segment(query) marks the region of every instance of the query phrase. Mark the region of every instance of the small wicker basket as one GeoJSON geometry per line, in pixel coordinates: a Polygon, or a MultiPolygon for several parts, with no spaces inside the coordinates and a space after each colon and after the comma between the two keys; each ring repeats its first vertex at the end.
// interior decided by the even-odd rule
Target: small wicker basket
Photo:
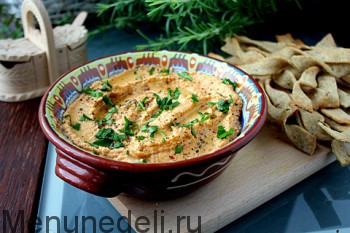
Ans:
{"type": "Polygon", "coordinates": [[[87,50],[86,48],[87,32],[86,28],[82,25],[88,13],[83,12],[77,16],[72,24],[56,27],[52,29],[51,22],[48,13],[40,0],[24,0],[22,4],[22,21],[25,38],[0,40],[0,101],[15,102],[33,98],[40,96],[44,93],[49,85],[61,74],[73,67],[86,61],[87,59],[87,50]],[[35,19],[38,21],[39,29],[35,29],[35,19]]]}

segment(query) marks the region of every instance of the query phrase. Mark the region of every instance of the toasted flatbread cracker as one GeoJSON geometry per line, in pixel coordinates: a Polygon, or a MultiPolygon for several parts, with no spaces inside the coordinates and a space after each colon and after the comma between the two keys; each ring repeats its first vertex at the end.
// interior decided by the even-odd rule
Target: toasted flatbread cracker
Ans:
{"type": "Polygon", "coordinates": [[[271,80],[269,79],[265,81],[265,90],[269,98],[274,105],[278,108],[284,108],[289,105],[291,101],[291,96],[290,98],[289,94],[284,91],[275,89],[276,88],[272,88],[270,84],[271,82],[271,80]]]}
{"type": "Polygon", "coordinates": [[[232,37],[234,38],[227,38],[225,39],[225,43],[221,48],[221,50],[233,56],[237,56],[242,50],[239,43],[236,38],[232,37]]]}
{"type": "Polygon", "coordinates": [[[332,35],[332,34],[328,33],[330,34],[328,34],[321,39],[315,46],[315,47],[320,48],[336,48],[337,46],[335,41],[332,35]]]}
{"type": "Polygon", "coordinates": [[[286,134],[291,141],[296,147],[310,155],[314,155],[313,154],[316,148],[316,137],[311,134],[303,128],[297,125],[291,125],[285,124],[284,127],[286,134]]]}
{"type": "Polygon", "coordinates": [[[311,100],[303,91],[300,86],[300,84],[299,82],[295,82],[293,86],[293,90],[291,95],[293,104],[294,104],[299,107],[308,111],[311,112],[313,111],[313,105],[311,100]]]}
{"type": "Polygon", "coordinates": [[[338,93],[340,105],[341,106],[345,108],[349,108],[350,106],[350,93],[338,88],[338,93]]]}
{"type": "Polygon", "coordinates": [[[326,63],[339,64],[349,64],[350,62],[350,49],[344,48],[314,48],[314,49],[307,51],[305,51],[306,54],[320,60],[321,61],[326,63]]]}
{"type": "Polygon", "coordinates": [[[278,43],[282,43],[288,45],[286,44],[290,44],[294,43],[295,39],[293,37],[290,33],[286,33],[288,34],[279,35],[275,35],[275,37],[278,43]]]}
{"type": "Polygon", "coordinates": [[[332,151],[335,155],[337,160],[339,161],[340,165],[344,167],[349,165],[350,163],[350,143],[348,142],[344,142],[334,139],[331,144],[332,150],[332,151]]]}
{"type": "Polygon", "coordinates": [[[346,142],[350,142],[350,133],[349,131],[345,131],[341,132],[334,130],[328,125],[325,123],[320,121],[318,124],[321,128],[331,136],[336,139],[340,141],[346,142]]]}
{"type": "Polygon", "coordinates": [[[325,120],[323,116],[319,113],[316,111],[315,111],[311,113],[302,109],[300,109],[299,112],[303,125],[306,130],[313,135],[317,137],[317,139],[324,141],[328,141],[332,140],[332,136],[331,138],[317,123],[320,121],[324,122],[325,120]]]}
{"type": "Polygon", "coordinates": [[[224,57],[221,56],[221,55],[210,52],[210,53],[207,54],[207,56],[220,60],[225,61],[224,57]]]}
{"type": "Polygon", "coordinates": [[[310,99],[312,103],[313,108],[314,110],[318,110],[325,102],[326,97],[327,99],[326,92],[320,89],[316,88],[307,92],[307,95],[310,99]]]}
{"type": "Polygon", "coordinates": [[[340,132],[349,131],[350,131],[350,125],[346,124],[341,124],[325,116],[324,115],[325,123],[326,123],[333,129],[340,132]]]}
{"type": "Polygon", "coordinates": [[[339,108],[335,108],[337,109],[321,109],[320,111],[325,115],[335,121],[342,124],[350,124],[350,115],[346,113],[346,112],[339,108]]]}
{"type": "Polygon", "coordinates": [[[235,37],[238,41],[238,42],[242,44],[246,44],[253,45],[267,52],[271,53],[278,50],[282,49],[285,45],[284,44],[268,41],[260,41],[251,39],[245,36],[243,36],[235,35],[235,37]]]}
{"type": "Polygon", "coordinates": [[[309,67],[314,66],[321,66],[324,71],[333,76],[336,78],[339,78],[344,76],[350,73],[350,64],[346,64],[340,63],[342,64],[330,63],[326,63],[314,57],[307,55],[295,55],[291,57],[290,61],[294,68],[295,66],[299,72],[301,72],[309,67]]]}
{"type": "Polygon", "coordinates": [[[251,75],[265,76],[266,75],[272,75],[280,72],[287,67],[290,67],[291,65],[289,61],[283,58],[279,57],[270,57],[262,59],[261,59],[255,62],[248,64],[239,65],[238,67],[246,72],[251,75]]]}
{"type": "MultiPolygon", "coordinates": [[[[297,109],[291,102],[291,105],[289,106],[285,106],[285,108],[278,108],[273,104],[271,103],[270,98],[266,98],[267,100],[268,108],[268,113],[269,119],[278,124],[283,125],[288,117],[293,114],[296,110],[297,109]]],[[[259,83],[265,93],[266,97],[267,95],[265,88],[264,82],[259,81],[259,83]]]]}
{"type": "Polygon", "coordinates": [[[325,102],[320,105],[321,108],[336,108],[340,106],[338,93],[337,89],[337,84],[335,78],[331,76],[328,74],[322,74],[317,78],[318,84],[319,89],[323,90],[325,92],[326,98],[324,101],[325,102]]]}
{"type": "Polygon", "coordinates": [[[304,48],[306,49],[310,47],[306,45],[302,42],[302,41],[298,39],[294,39],[290,33],[286,33],[288,34],[281,35],[277,35],[275,36],[278,43],[281,43],[287,45],[294,45],[298,47],[299,48],[304,48]]]}
{"type": "Polygon", "coordinates": [[[277,74],[272,76],[273,81],[278,85],[283,88],[290,90],[294,89],[293,88],[294,83],[297,81],[294,75],[291,71],[286,69],[281,72],[277,74]]]}
{"type": "Polygon", "coordinates": [[[303,72],[302,72],[301,76],[299,80],[300,85],[302,86],[306,86],[312,88],[316,88],[318,84],[317,83],[316,79],[317,75],[321,70],[318,66],[312,66],[308,68],[303,72]]]}
{"type": "Polygon", "coordinates": [[[271,56],[281,57],[287,59],[295,55],[304,55],[304,52],[301,50],[295,47],[289,46],[286,47],[281,49],[271,54],[271,56]]]}
{"type": "Polygon", "coordinates": [[[339,64],[333,63],[327,63],[328,67],[332,70],[332,74],[331,72],[327,72],[337,78],[340,78],[349,74],[350,72],[350,64],[346,63],[339,64]]]}

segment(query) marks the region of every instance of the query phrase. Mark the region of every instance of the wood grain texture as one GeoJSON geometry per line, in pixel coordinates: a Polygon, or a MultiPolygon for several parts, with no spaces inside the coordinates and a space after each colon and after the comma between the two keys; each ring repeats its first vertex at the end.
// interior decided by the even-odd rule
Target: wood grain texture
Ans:
{"type": "Polygon", "coordinates": [[[318,146],[315,155],[311,157],[293,147],[282,133],[273,129],[271,125],[266,124],[254,140],[240,151],[222,175],[212,182],[193,193],[175,200],[163,201],[158,202],[142,201],[122,195],[109,200],[123,216],[128,216],[128,211],[131,211],[131,225],[136,228],[135,223],[136,219],[141,216],[147,216],[150,220],[150,232],[159,232],[163,229],[167,232],[187,232],[186,220],[182,220],[178,230],[178,223],[177,219],[182,216],[190,216],[190,223],[191,229],[198,227],[198,217],[201,217],[201,232],[214,232],[235,220],[296,184],[335,160],[335,156],[330,153],[330,149],[322,146],[318,146]],[[154,212],[157,211],[157,224],[154,226],[154,212]],[[161,226],[161,216],[163,216],[163,226],[161,226]]]}
{"type": "MultiPolygon", "coordinates": [[[[8,210],[11,217],[15,218],[20,210],[23,210],[24,216],[24,232],[34,232],[35,223],[40,195],[41,190],[41,186],[47,148],[48,143],[40,128],[38,120],[38,109],[41,98],[37,98],[31,100],[19,103],[8,103],[0,102],[0,135],[1,139],[0,154],[0,206],[1,216],[3,216],[3,211],[8,210]]],[[[0,232],[2,232],[3,223],[1,221],[0,232]]],[[[22,232],[18,230],[15,232],[22,232]]]]}

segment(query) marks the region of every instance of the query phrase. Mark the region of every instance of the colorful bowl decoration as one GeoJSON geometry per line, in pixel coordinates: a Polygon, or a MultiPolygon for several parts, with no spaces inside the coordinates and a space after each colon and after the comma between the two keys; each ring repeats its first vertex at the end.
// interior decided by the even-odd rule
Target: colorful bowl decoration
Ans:
{"type": "Polygon", "coordinates": [[[238,151],[254,138],[265,122],[267,106],[265,96],[259,85],[247,74],[235,67],[225,62],[221,61],[198,54],[163,50],[165,51],[142,51],[122,53],[101,58],[88,62],[69,71],[52,84],[42,99],[39,114],[40,125],[47,138],[56,146],[57,160],[55,171],[58,177],[78,188],[100,196],[112,197],[122,193],[141,198],[150,198],[154,199],[175,197],[181,194],[185,194],[214,179],[225,169],[238,151]],[[242,124],[242,129],[239,135],[234,141],[214,152],[190,159],[171,163],[163,163],[135,164],[117,161],[97,156],[76,146],[66,138],[61,128],[61,124],[66,108],[87,88],[95,81],[107,78],[126,70],[142,64],[160,66],[166,68],[174,68],[174,72],[195,71],[214,75],[222,78],[226,78],[238,83],[236,90],[243,101],[243,106],[241,118],[242,124]]]}

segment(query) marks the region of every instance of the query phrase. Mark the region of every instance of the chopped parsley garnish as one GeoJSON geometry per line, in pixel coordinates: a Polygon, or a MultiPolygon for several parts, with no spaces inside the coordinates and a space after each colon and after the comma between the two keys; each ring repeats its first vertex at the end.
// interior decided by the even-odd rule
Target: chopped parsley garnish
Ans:
{"type": "Polygon", "coordinates": [[[178,122],[170,122],[170,126],[179,126],[181,124],[178,122]]]}
{"type": "Polygon", "coordinates": [[[166,75],[170,73],[170,70],[168,69],[163,69],[160,73],[160,75],[166,75]]]}
{"type": "Polygon", "coordinates": [[[188,72],[180,72],[176,74],[179,74],[177,75],[186,80],[192,81],[192,77],[190,76],[188,72]]]}
{"type": "Polygon", "coordinates": [[[222,139],[227,137],[228,136],[232,135],[234,133],[234,129],[232,128],[231,127],[229,131],[226,131],[224,127],[222,126],[218,126],[217,137],[217,138],[222,139]]]}
{"type": "Polygon", "coordinates": [[[197,95],[193,94],[192,94],[191,98],[193,102],[194,103],[198,103],[199,101],[197,95]]]}
{"type": "Polygon", "coordinates": [[[138,101],[137,108],[143,109],[141,110],[146,110],[145,105],[144,106],[146,99],[147,101],[148,97],[144,97],[139,103],[138,101]]]}
{"type": "Polygon", "coordinates": [[[84,113],[79,120],[80,121],[82,122],[87,120],[92,121],[92,119],[86,115],[84,113]]]}
{"type": "Polygon", "coordinates": [[[217,109],[220,111],[224,113],[227,113],[229,110],[231,103],[233,103],[233,99],[231,95],[230,96],[230,100],[219,100],[217,103],[213,102],[208,102],[208,106],[211,107],[215,105],[217,105],[217,109]]]}
{"type": "Polygon", "coordinates": [[[126,152],[127,155],[130,155],[130,153],[128,149],[126,152]]]}
{"type": "Polygon", "coordinates": [[[141,80],[143,78],[141,76],[137,76],[136,79],[137,80],[141,80]]]}
{"type": "Polygon", "coordinates": [[[83,92],[84,93],[90,95],[90,96],[98,98],[98,97],[102,97],[103,95],[103,93],[99,91],[92,90],[91,88],[86,88],[88,89],[84,89],[83,92]]]}
{"type": "Polygon", "coordinates": [[[197,137],[197,135],[195,131],[193,126],[191,126],[191,133],[196,139],[197,137]]]}
{"type": "Polygon", "coordinates": [[[206,122],[205,121],[210,119],[210,114],[207,112],[203,113],[198,111],[196,112],[201,116],[200,123],[206,122]]]}
{"type": "Polygon", "coordinates": [[[104,92],[110,92],[112,87],[112,86],[108,81],[107,79],[105,82],[104,81],[100,90],[104,92]]]}
{"type": "Polygon", "coordinates": [[[180,102],[178,101],[172,102],[177,99],[178,99],[181,94],[180,90],[177,88],[174,90],[168,90],[168,96],[163,98],[162,98],[157,94],[156,93],[152,94],[156,97],[156,102],[160,109],[157,114],[152,115],[152,118],[156,118],[157,117],[165,110],[171,110],[180,105],[180,102]]]}
{"type": "Polygon", "coordinates": [[[80,125],[81,127],[80,123],[77,123],[73,124],[71,120],[71,116],[72,115],[68,114],[63,117],[65,118],[69,118],[69,127],[70,125],[73,129],[78,130],[80,130],[80,125]]]}
{"type": "Polygon", "coordinates": [[[147,137],[143,136],[138,136],[137,139],[139,141],[141,141],[145,139],[147,137]]]}
{"type": "Polygon", "coordinates": [[[149,70],[149,74],[152,75],[153,75],[153,74],[155,70],[155,68],[153,67],[149,70]]]}
{"type": "Polygon", "coordinates": [[[117,113],[118,111],[116,107],[111,107],[113,108],[110,108],[104,118],[105,120],[109,120],[113,114],[113,113],[117,113]]]}
{"type": "Polygon", "coordinates": [[[199,122],[199,121],[197,118],[193,120],[182,125],[182,127],[189,127],[194,125],[194,124],[199,122]]]}
{"type": "Polygon", "coordinates": [[[236,88],[238,84],[236,83],[238,82],[233,82],[229,79],[225,78],[222,80],[222,84],[223,83],[227,85],[230,85],[234,88],[236,88]]]}
{"type": "Polygon", "coordinates": [[[153,138],[154,138],[154,135],[157,130],[158,132],[159,127],[157,126],[149,126],[149,123],[151,122],[146,122],[141,129],[141,132],[146,132],[150,133],[150,137],[153,138]]]}
{"type": "Polygon", "coordinates": [[[201,123],[205,122],[205,121],[210,119],[210,114],[207,112],[203,113],[198,111],[197,112],[201,117],[201,119],[200,120],[196,118],[196,119],[193,120],[182,125],[182,127],[191,127],[196,123],[201,123]]]}
{"type": "Polygon", "coordinates": [[[135,134],[134,130],[135,131],[137,127],[137,124],[136,123],[131,121],[125,116],[124,115],[125,126],[124,124],[124,129],[120,130],[119,131],[129,136],[133,136],[135,134]]]}
{"type": "Polygon", "coordinates": [[[114,103],[112,101],[108,96],[104,95],[103,98],[104,103],[109,106],[112,107],[114,107],[114,103]]]}
{"type": "Polygon", "coordinates": [[[208,102],[208,106],[211,107],[217,104],[214,102],[208,102]]]}
{"type": "Polygon", "coordinates": [[[124,144],[121,142],[126,140],[126,135],[124,134],[119,134],[115,132],[114,131],[112,128],[103,128],[105,129],[101,129],[96,133],[95,138],[97,138],[97,140],[91,143],[87,142],[85,142],[92,146],[97,147],[101,146],[104,147],[116,149],[122,147],[124,147],[124,144]]]}
{"type": "Polygon", "coordinates": [[[147,160],[144,158],[140,160],[142,164],[143,162],[144,164],[147,163],[147,160]]]}
{"type": "Polygon", "coordinates": [[[162,137],[163,135],[162,142],[166,142],[166,136],[165,132],[161,132],[162,137]]]}
{"type": "Polygon", "coordinates": [[[177,145],[175,149],[175,154],[178,154],[182,152],[183,148],[183,146],[181,145],[177,145]]]}

